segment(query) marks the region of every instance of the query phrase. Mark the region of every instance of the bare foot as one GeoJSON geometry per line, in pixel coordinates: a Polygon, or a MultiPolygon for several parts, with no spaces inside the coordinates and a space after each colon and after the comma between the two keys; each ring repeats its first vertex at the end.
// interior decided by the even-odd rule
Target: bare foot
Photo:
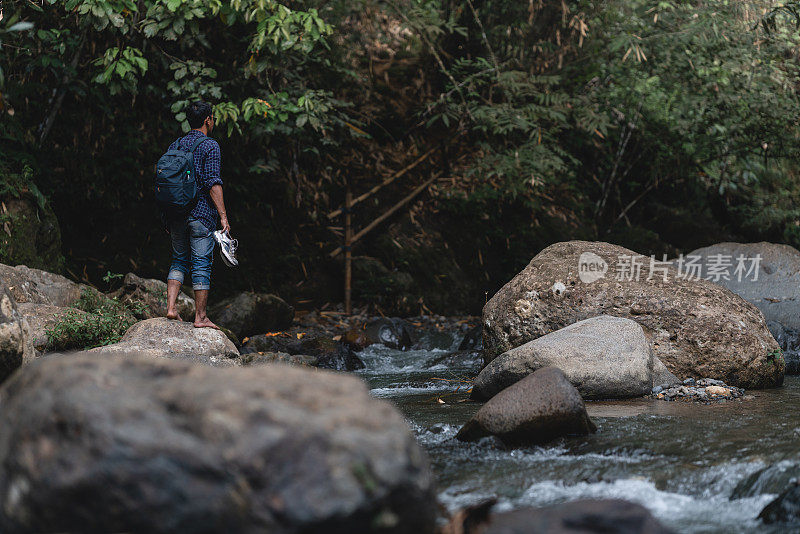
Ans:
{"type": "Polygon", "coordinates": [[[168,311],[166,315],[166,318],[173,320],[182,321],[182,319],[180,315],[177,311],[168,311]]]}
{"type": "Polygon", "coordinates": [[[219,330],[219,327],[212,322],[207,318],[201,319],[196,318],[193,324],[195,328],[211,328],[219,330]]]}

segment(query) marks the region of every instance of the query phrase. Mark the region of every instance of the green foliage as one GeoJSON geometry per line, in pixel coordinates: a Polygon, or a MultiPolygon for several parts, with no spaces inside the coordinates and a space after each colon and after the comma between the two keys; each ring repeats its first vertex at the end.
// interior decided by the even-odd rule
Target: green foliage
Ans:
{"type": "MultiPolygon", "coordinates": [[[[583,211],[608,231],[648,202],[648,193],[690,181],[698,182],[712,203],[721,202],[734,209],[758,196],[772,197],[758,184],[798,159],[798,97],[794,82],[799,74],[795,62],[784,59],[793,56],[798,40],[796,29],[776,26],[773,12],[768,40],[754,25],[763,6],[757,2],[735,3],[719,0],[703,3],[644,2],[640,1],[593,4],[578,2],[522,5],[517,3],[468,4],[458,21],[469,29],[464,40],[453,37],[463,51],[440,68],[449,81],[439,101],[423,111],[429,125],[464,131],[479,150],[473,164],[467,170],[471,195],[524,198],[535,210],[543,198],[563,204],[555,195],[566,190],[584,197],[583,211]]],[[[428,40],[433,32],[420,29],[432,19],[423,13],[407,26],[428,40]]],[[[445,12],[447,4],[428,2],[424,5],[445,12]]],[[[798,214],[784,212],[783,225],[798,214]]],[[[741,228],[753,219],[732,222],[741,228]]],[[[779,14],[792,12],[785,6],[779,14]]]]}
{"type": "Polygon", "coordinates": [[[779,348],[771,351],[767,354],[767,362],[771,365],[775,365],[778,363],[785,363],[785,361],[782,349],[779,348]]]}
{"type": "Polygon", "coordinates": [[[115,280],[116,280],[120,279],[124,277],[124,275],[120,273],[111,273],[111,271],[107,271],[106,275],[103,276],[103,281],[107,283],[111,283],[115,280]]]}
{"type": "Polygon", "coordinates": [[[116,343],[121,339],[124,334],[136,321],[132,314],[130,309],[113,299],[85,290],[76,304],[75,308],[86,313],[70,310],[51,328],[47,330],[48,342],[47,351],[83,350],[116,343]]]}
{"type": "Polygon", "coordinates": [[[0,180],[0,198],[5,198],[9,197],[20,198],[26,194],[31,195],[40,209],[45,209],[46,200],[44,196],[36,185],[33,180],[33,170],[29,165],[25,165],[20,173],[13,173],[7,168],[0,164],[0,176],[2,176],[2,180],[0,180]]]}
{"type": "MultiPolygon", "coordinates": [[[[28,161],[66,224],[72,268],[79,273],[88,265],[97,280],[111,269],[149,269],[154,277],[163,258],[153,237],[161,231],[159,221],[140,207],[151,197],[148,174],[158,154],[188,126],[187,105],[198,97],[212,102],[223,154],[226,194],[238,232],[253,245],[252,271],[229,284],[301,287],[311,271],[335,270],[324,256],[340,239],[341,227],[323,216],[341,202],[346,180],[356,192],[367,191],[418,154],[436,148],[429,159],[361,206],[356,225],[361,227],[436,171],[443,174],[418,217],[469,207],[476,246],[503,256],[494,275],[505,281],[548,239],[576,237],[623,240],[645,247],[673,250],[719,235],[800,243],[798,112],[796,49],[800,39],[794,2],[777,7],[760,1],[738,2],[609,1],[488,2],[437,0],[342,1],[296,0],[49,0],[20,3],[15,18],[0,29],[0,61],[6,77],[0,98],[0,138],[18,170],[28,161]],[[691,217],[696,212],[710,219],[718,234],[672,230],[663,223],[671,216],[691,217]]],[[[470,262],[481,277],[490,277],[474,253],[458,262],[470,262]]],[[[363,239],[359,253],[374,255],[377,240],[363,239]]],[[[410,263],[424,261],[409,251],[410,263]]]]}
{"type": "MultiPolygon", "coordinates": [[[[19,11],[7,19],[0,21],[2,24],[0,27],[0,49],[2,49],[3,41],[4,37],[9,36],[15,32],[24,32],[32,30],[34,27],[33,23],[26,21],[21,21],[19,11]]],[[[4,88],[5,76],[2,62],[0,62],[0,89],[4,88]]],[[[0,98],[0,102],[2,102],[2,98],[0,98]]]]}
{"type": "Polygon", "coordinates": [[[106,50],[103,57],[95,59],[93,63],[103,70],[92,80],[97,83],[107,85],[112,96],[122,91],[135,92],[139,76],[143,75],[147,70],[148,62],[142,55],[141,51],[137,48],[127,47],[121,50],[117,47],[113,47],[106,50]]]}

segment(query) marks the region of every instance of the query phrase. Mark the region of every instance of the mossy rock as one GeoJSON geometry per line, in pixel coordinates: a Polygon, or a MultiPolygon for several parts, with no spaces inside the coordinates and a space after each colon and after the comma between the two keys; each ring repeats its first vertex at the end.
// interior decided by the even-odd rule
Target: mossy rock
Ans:
{"type": "Polygon", "coordinates": [[[0,179],[6,181],[0,191],[0,262],[12,265],[24,264],[29,267],[41,269],[52,272],[62,272],[64,267],[64,258],[61,252],[61,235],[58,221],[51,207],[29,179],[28,175],[4,174],[0,179]]]}
{"type": "Polygon", "coordinates": [[[225,335],[237,348],[241,346],[240,339],[236,335],[236,334],[229,329],[223,326],[218,325],[220,329],[225,335]]]}

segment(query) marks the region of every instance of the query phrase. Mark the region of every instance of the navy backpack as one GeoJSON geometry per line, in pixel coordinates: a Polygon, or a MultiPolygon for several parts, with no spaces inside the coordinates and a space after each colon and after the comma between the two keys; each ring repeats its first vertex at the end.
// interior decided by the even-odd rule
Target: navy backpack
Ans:
{"type": "Polygon", "coordinates": [[[202,142],[208,139],[205,135],[193,143],[191,150],[182,150],[179,143],[176,149],[167,151],[157,162],[155,170],[155,197],[160,209],[167,215],[187,215],[197,204],[199,190],[196,179],[193,161],[193,152],[202,142]]]}

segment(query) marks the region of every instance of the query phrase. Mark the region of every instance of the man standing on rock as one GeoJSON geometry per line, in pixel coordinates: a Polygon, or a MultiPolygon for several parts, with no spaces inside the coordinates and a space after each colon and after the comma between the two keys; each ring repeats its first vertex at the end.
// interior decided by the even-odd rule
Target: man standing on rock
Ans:
{"type": "Polygon", "coordinates": [[[208,136],[215,126],[211,104],[201,101],[191,103],[186,113],[191,132],[171,144],[168,151],[177,150],[191,152],[197,189],[196,204],[187,214],[164,213],[164,221],[171,238],[173,255],[167,281],[167,319],[181,320],[176,304],[177,298],[185,277],[190,274],[193,285],[196,309],[194,327],[218,328],[206,315],[208,296],[210,288],[212,259],[215,241],[213,234],[216,229],[218,216],[223,232],[228,233],[230,229],[223,198],[222,180],[220,176],[221,164],[221,152],[218,143],[208,136]]]}

